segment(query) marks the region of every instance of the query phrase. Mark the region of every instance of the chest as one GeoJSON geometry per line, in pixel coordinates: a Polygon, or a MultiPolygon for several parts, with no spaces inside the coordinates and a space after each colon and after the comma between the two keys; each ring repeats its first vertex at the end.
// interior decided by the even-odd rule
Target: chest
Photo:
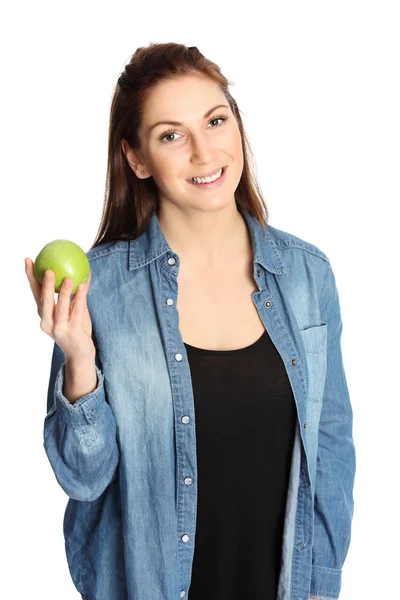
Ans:
{"type": "Polygon", "coordinates": [[[252,299],[252,294],[258,289],[252,273],[253,264],[250,263],[234,270],[229,268],[215,272],[207,272],[185,268],[181,265],[178,277],[178,291],[177,308],[179,315],[179,328],[183,342],[196,347],[215,350],[230,350],[242,348],[250,345],[257,341],[264,332],[265,328],[252,299]]]}

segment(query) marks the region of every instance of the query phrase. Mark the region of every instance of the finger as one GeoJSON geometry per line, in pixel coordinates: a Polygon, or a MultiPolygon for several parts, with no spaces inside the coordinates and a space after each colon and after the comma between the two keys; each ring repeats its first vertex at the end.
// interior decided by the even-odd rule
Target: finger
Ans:
{"type": "Polygon", "coordinates": [[[88,288],[87,281],[80,289],[79,285],[74,297],[74,303],[71,311],[70,320],[71,327],[78,326],[82,326],[83,316],[84,310],[86,306],[86,296],[88,288]]]}
{"type": "MultiPolygon", "coordinates": [[[[78,285],[82,285],[83,291],[84,291],[86,295],[90,286],[91,276],[91,272],[90,270],[88,278],[86,282],[82,282],[78,285]]],[[[79,287],[80,286],[78,286],[75,293],[73,294],[73,298],[71,302],[70,309],[70,311],[71,313],[74,308],[75,304],[75,298],[76,298],[79,287]]]]}
{"type": "Polygon", "coordinates": [[[66,325],[69,320],[71,299],[70,299],[73,283],[71,278],[66,277],[62,282],[60,289],[57,305],[56,304],[54,315],[54,325],[66,325]]]}
{"type": "Polygon", "coordinates": [[[35,276],[34,271],[34,263],[28,256],[25,260],[25,270],[30,286],[32,292],[36,302],[38,310],[38,312],[41,311],[41,304],[42,286],[35,276]]]}
{"type": "Polygon", "coordinates": [[[90,286],[91,278],[91,274],[92,274],[90,270],[89,276],[87,281],[83,284],[85,292],[87,292],[90,286]]]}
{"type": "Polygon", "coordinates": [[[50,270],[46,270],[44,274],[44,278],[41,287],[41,293],[39,313],[42,319],[41,324],[45,326],[48,330],[52,328],[54,311],[55,304],[54,299],[54,294],[55,276],[54,272],[50,270]]]}

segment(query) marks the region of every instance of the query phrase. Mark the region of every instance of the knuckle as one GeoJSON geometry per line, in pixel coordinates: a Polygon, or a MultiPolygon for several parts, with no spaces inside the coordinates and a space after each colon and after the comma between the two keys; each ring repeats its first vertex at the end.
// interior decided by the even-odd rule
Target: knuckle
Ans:
{"type": "Polygon", "coordinates": [[[53,327],[53,332],[54,336],[61,340],[64,338],[65,338],[65,331],[66,331],[65,327],[63,323],[55,323],[53,327]]]}
{"type": "Polygon", "coordinates": [[[59,324],[63,321],[65,317],[64,318],[62,307],[61,307],[57,304],[55,308],[54,315],[54,322],[58,324],[59,324]]]}
{"type": "Polygon", "coordinates": [[[41,319],[40,324],[40,329],[45,332],[48,333],[49,333],[48,323],[45,320],[41,319]]]}
{"type": "Polygon", "coordinates": [[[53,327],[53,332],[55,336],[59,337],[62,332],[63,329],[60,323],[55,322],[54,326],[53,327]]]}

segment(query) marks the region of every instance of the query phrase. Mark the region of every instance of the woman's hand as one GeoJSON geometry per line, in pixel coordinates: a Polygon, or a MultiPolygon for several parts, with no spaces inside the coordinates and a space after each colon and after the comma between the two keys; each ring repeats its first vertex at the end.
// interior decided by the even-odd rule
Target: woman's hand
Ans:
{"type": "Polygon", "coordinates": [[[72,279],[64,278],[60,290],[57,305],[54,300],[55,273],[50,270],[46,270],[42,285],[36,278],[33,271],[34,263],[30,258],[25,258],[25,269],[37,307],[37,311],[41,319],[40,328],[52,338],[63,351],[67,360],[73,360],[77,361],[95,357],[96,350],[92,340],[92,324],[86,301],[86,297],[90,286],[91,272],[87,281],[81,289],[78,288],[71,302],[72,279]]]}

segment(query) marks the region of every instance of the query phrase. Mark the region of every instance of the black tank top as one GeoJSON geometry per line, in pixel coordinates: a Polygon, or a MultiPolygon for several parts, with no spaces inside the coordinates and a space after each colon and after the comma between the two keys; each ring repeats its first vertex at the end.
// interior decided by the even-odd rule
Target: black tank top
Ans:
{"type": "Polygon", "coordinates": [[[266,330],[251,346],[229,351],[200,349],[185,343],[192,378],[195,410],[198,481],[197,521],[191,583],[188,595],[189,600],[276,600],[281,562],[282,539],[286,500],[296,422],[296,408],[292,390],[282,359],[266,330]]]}

